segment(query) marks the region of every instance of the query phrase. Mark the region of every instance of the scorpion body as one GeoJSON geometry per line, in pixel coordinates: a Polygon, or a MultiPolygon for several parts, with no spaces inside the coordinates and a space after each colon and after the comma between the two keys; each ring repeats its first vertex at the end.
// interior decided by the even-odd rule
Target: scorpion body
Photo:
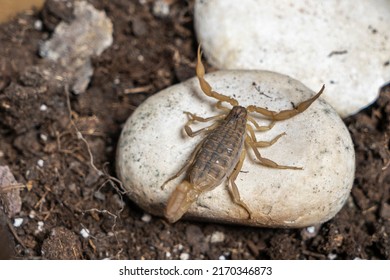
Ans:
{"type": "Polygon", "coordinates": [[[246,129],[246,120],[247,112],[245,108],[240,106],[235,106],[217,128],[210,132],[202,142],[197,150],[192,164],[188,169],[187,178],[178,187],[176,191],[171,197],[168,203],[166,215],[169,221],[173,221],[177,220],[178,216],[187,211],[189,206],[196,200],[201,193],[211,190],[223,182],[232,171],[239,161],[241,152],[244,144],[246,129]]]}
{"type": "Polygon", "coordinates": [[[218,100],[216,107],[224,112],[213,117],[203,118],[188,112],[184,112],[188,115],[189,120],[184,127],[187,134],[192,137],[204,132],[207,136],[200,142],[187,162],[178,173],[171,177],[163,184],[162,188],[170,181],[180,176],[183,172],[187,171],[186,177],[176,188],[168,200],[165,215],[169,222],[175,222],[181,218],[202,193],[213,189],[227,179],[227,186],[233,201],[248,213],[249,218],[253,217],[250,209],[241,199],[235,181],[241,169],[248,149],[254,152],[255,162],[266,167],[282,169],[303,169],[300,167],[280,165],[269,159],[262,157],[257,148],[271,146],[286,133],[280,134],[270,141],[258,141],[254,132],[270,130],[276,122],[290,118],[304,111],[322,94],[324,87],[313,97],[300,103],[292,109],[277,112],[252,105],[245,107],[239,106],[238,101],[222,94],[215,92],[204,78],[205,71],[201,59],[200,47],[199,46],[196,72],[202,91],[208,96],[218,100]],[[261,126],[249,115],[256,112],[271,121],[269,125],[261,126]],[[193,132],[189,125],[195,122],[208,122],[212,120],[216,121],[209,126],[193,132]],[[221,104],[225,102],[232,106],[231,110],[221,104]]]}

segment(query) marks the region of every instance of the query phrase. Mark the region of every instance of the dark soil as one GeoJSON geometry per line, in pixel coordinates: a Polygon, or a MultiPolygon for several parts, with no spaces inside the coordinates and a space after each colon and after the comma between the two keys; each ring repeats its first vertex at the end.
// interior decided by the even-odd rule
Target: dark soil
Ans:
{"type": "Polygon", "coordinates": [[[164,17],[153,12],[153,1],[132,1],[122,0],[106,1],[90,0],[96,8],[105,11],[114,24],[114,44],[100,56],[93,59],[95,71],[87,92],[77,96],[72,94],[68,96],[63,86],[55,82],[47,82],[37,70],[44,61],[37,55],[40,42],[48,38],[60,20],[70,20],[73,12],[60,1],[49,1],[42,11],[21,15],[0,27],[0,165],[8,165],[18,182],[30,187],[21,189],[23,205],[19,215],[24,221],[20,227],[12,227],[13,220],[0,213],[0,245],[2,258],[30,259],[34,258],[65,259],[176,259],[187,257],[194,259],[390,259],[390,90],[382,90],[380,98],[369,108],[345,120],[354,141],[356,150],[356,177],[351,195],[343,209],[330,221],[313,229],[266,229],[180,221],[173,225],[159,218],[145,219],[143,211],[124,196],[115,180],[115,149],[122,125],[140,103],[156,92],[193,76],[197,43],[193,29],[193,1],[165,1],[171,4],[169,15],[164,17]],[[224,234],[220,242],[212,242],[210,236],[218,232],[224,234]],[[92,154],[94,166],[106,174],[101,177],[91,164],[88,146],[92,154]],[[37,30],[34,26],[37,20],[43,21],[43,30],[37,30]],[[79,233],[83,229],[89,229],[89,237],[85,238],[79,233]],[[11,244],[15,244],[8,250],[1,244],[11,244]],[[89,145],[77,133],[75,125],[89,145]]]}

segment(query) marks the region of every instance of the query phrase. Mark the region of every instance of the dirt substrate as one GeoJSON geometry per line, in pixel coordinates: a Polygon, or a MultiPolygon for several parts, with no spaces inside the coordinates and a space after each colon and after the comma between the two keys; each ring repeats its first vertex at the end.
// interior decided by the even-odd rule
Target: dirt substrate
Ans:
{"type": "Polygon", "coordinates": [[[353,139],[356,150],[356,177],[351,196],[342,210],[334,219],[316,228],[304,229],[266,229],[180,221],[173,225],[157,217],[149,217],[133,203],[122,195],[117,183],[111,176],[115,177],[115,149],[122,125],[137,106],[154,93],[193,76],[197,42],[193,30],[193,1],[165,1],[171,3],[169,15],[165,16],[155,9],[152,1],[90,1],[97,9],[105,10],[114,25],[114,44],[99,57],[92,59],[95,71],[86,93],[76,96],[70,93],[68,105],[66,92],[60,82],[44,80],[39,70],[43,60],[37,55],[40,41],[47,39],[60,20],[68,20],[72,17],[71,8],[54,1],[47,3],[43,10],[24,14],[9,22],[0,26],[0,165],[8,165],[18,182],[30,187],[21,189],[22,211],[16,216],[24,219],[20,227],[12,227],[14,220],[0,214],[2,258],[97,259],[177,259],[181,258],[202,259],[390,259],[390,141],[390,91],[383,90],[377,102],[362,112],[345,120],[353,139]],[[107,174],[100,177],[91,164],[87,146],[87,140],[96,168],[107,174]],[[89,237],[83,238],[83,229],[89,230],[89,237]],[[6,243],[11,245],[9,250],[3,250],[6,243]],[[80,138],[75,126],[84,137],[80,138]],[[40,21],[44,26],[39,29],[40,21]]]}

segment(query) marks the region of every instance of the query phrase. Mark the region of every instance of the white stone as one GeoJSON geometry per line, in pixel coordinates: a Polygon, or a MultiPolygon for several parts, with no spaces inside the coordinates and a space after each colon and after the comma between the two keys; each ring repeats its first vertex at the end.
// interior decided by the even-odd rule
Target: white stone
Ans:
{"type": "Polygon", "coordinates": [[[146,213],[145,212],[141,218],[142,221],[146,223],[149,223],[150,222],[152,218],[150,214],[146,213]]]}
{"type": "Polygon", "coordinates": [[[35,30],[41,31],[43,26],[43,22],[40,20],[36,20],[34,23],[34,29],[37,29],[35,30]]]}
{"type": "Polygon", "coordinates": [[[88,229],[83,228],[80,230],[80,234],[84,239],[85,237],[85,239],[89,237],[90,233],[88,229]]]}
{"type": "Polygon", "coordinates": [[[168,16],[170,11],[170,7],[166,0],[157,0],[154,2],[153,9],[153,14],[156,16],[160,17],[164,17],[168,16]]]}
{"type": "Polygon", "coordinates": [[[44,223],[43,221],[38,221],[37,224],[37,230],[34,232],[38,233],[43,231],[44,223]]]}
{"type": "Polygon", "coordinates": [[[180,255],[180,259],[183,260],[189,260],[190,256],[188,253],[181,253],[180,255]]]}
{"type": "Polygon", "coordinates": [[[314,233],[316,229],[315,226],[309,226],[311,227],[307,227],[306,229],[308,233],[313,234],[314,233]]]}
{"type": "MultiPolygon", "coordinates": [[[[333,217],[340,209],[348,197],[354,177],[354,148],[348,131],[337,113],[323,99],[318,99],[305,112],[287,120],[278,122],[270,131],[257,133],[258,140],[269,140],[283,132],[288,133],[271,147],[259,149],[262,155],[284,165],[301,166],[304,170],[284,170],[268,168],[256,164],[251,160],[255,157],[250,151],[236,182],[242,199],[253,212],[253,219],[249,220],[246,212],[240,207],[233,203],[225,183],[208,192],[201,195],[183,218],[189,218],[246,225],[276,227],[303,227],[324,222],[333,217]]],[[[132,115],[125,124],[118,144],[117,157],[117,173],[131,199],[147,212],[159,216],[163,215],[167,200],[183,176],[168,183],[163,191],[160,187],[164,181],[176,173],[186,163],[195,147],[205,137],[201,135],[191,138],[182,129],[188,118],[182,111],[188,111],[203,117],[207,117],[219,114],[219,110],[214,108],[215,100],[206,96],[201,92],[197,79],[193,78],[185,82],[166,89],[147,99],[132,115]]],[[[292,103],[296,104],[316,94],[301,83],[284,75],[265,71],[220,71],[205,75],[215,91],[237,98],[242,106],[254,105],[266,107],[271,110],[278,111],[292,108],[292,103]]],[[[269,121],[259,121],[261,125],[269,121]]]]}
{"type": "Polygon", "coordinates": [[[47,106],[44,104],[43,103],[40,107],[40,111],[46,111],[47,110],[47,106]]]}
{"type": "Polygon", "coordinates": [[[37,162],[37,164],[39,167],[43,167],[44,165],[44,161],[41,159],[40,158],[37,162]]]}
{"type": "Polygon", "coordinates": [[[13,225],[15,226],[13,227],[20,227],[21,226],[23,222],[23,218],[15,218],[14,221],[13,225]]]}
{"type": "Polygon", "coordinates": [[[225,238],[224,233],[219,231],[216,231],[212,233],[210,237],[210,243],[216,243],[223,242],[225,238]]]}
{"type": "Polygon", "coordinates": [[[40,139],[45,142],[47,141],[48,137],[46,134],[40,134],[40,139]]]}
{"type": "Polygon", "coordinates": [[[304,1],[282,0],[278,1],[256,0],[237,1],[233,0],[197,0],[195,4],[195,27],[198,39],[201,43],[207,60],[219,69],[258,69],[280,72],[299,80],[313,90],[317,89],[319,84],[325,84],[328,92],[324,97],[343,118],[353,114],[372,103],[377,97],[381,86],[390,81],[390,2],[386,0],[372,0],[360,1],[358,5],[353,1],[328,0],[324,1],[308,0],[304,1]]]}
{"type": "Polygon", "coordinates": [[[36,216],[36,212],[33,210],[31,210],[29,214],[29,218],[32,219],[34,219],[36,216]]]}

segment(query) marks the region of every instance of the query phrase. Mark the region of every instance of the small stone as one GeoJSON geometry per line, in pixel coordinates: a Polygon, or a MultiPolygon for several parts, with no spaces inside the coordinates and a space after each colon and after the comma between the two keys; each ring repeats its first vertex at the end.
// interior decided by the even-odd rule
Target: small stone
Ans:
{"type": "Polygon", "coordinates": [[[45,142],[47,141],[48,137],[46,134],[40,134],[40,139],[45,142]]]}
{"type": "Polygon", "coordinates": [[[169,5],[167,2],[167,0],[157,0],[154,2],[153,9],[153,14],[158,17],[165,17],[169,15],[170,9],[169,5]]]}
{"type": "Polygon", "coordinates": [[[40,107],[40,111],[46,111],[47,110],[47,106],[44,104],[43,103],[40,107]]]}
{"type": "Polygon", "coordinates": [[[37,224],[37,229],[35,230],[35,234],[38,234],[43,231],[44,223],[43,221],[38,221],[37,224]]]}
{"type": "Polygon", "coordinates": [[[184,246],[182,244],[178,244],[177,247],[178,252],[179,251],[183,250],[184,246]]]}
{"type": "Polygon", "coordinates": [[[20,227],[21,226],[23,222],[23,218],[15,218],[14,221],[13,226],[16,227],[20,227]]]}
{"type": "Polygon", "coordinates": [[[89,237],[89,230],[84,228],[80,230],[80,234],[84,239],[85,237],[85,239],[89,237]]]}
{"type": "Polygon", "coordinates": [[[44,161],[41,159],[40,158],[37,162],[37,164],[39,167],[43,167],[44,165],[44,161]]]}
{"type": "Polygon", "coordinates": [[[309,226],[311,227],[307,227],[306,229],[308,233],[313,234],[315,231],[315,227],[313,226],[309,226]]]}
{"type": "Polygon", "coordinates": [[[301,230],[301,237],[303,240],[307,240],[312,238],[316,236],[321,228],[320,225],[313,225],[315,226],[310,226],[305,228],[301,230]]]}
{"type": "MultiPolygon", "coordinates": [[[[259,148],[261,155],[280,164],[303,167],[303,170],[274,169],[255,164],[253,152],[249,150],[241,172],[235,181],[242,199],[254,214],[250,220],[246,211],[233,202],[224,182],[212,190],[201,194],[183,218],[188,218],[236,224],[267,227],[305,227],[322,223],[332,218],[341,208],[348,197],[353,183],[355,158],[353,145],[348,131],[338,114],[320,97],[306,111],[287,120],[277,122],[271,130],[256,133],[258,140],[269,140],[282,133],[287,133],[269,148],[259,148]]],[[[184,111],[191,112],[201,117],[210,117],[221,113],[214,105],[216,100],[207,96],[200,90],[198,80],[194,78],[159,92],[140,105],[125,124],[118,144],[117,157],[117,173],[132,200],[148,213],[159,216],[163,216],[167,201],[177,185],[183,180],[184,175],[170,182],[162,190],[160,185],[182,168],[204,135],[189,137],[182,130],[188,119],[184,111]]],[[[274,111],[286,110],[316,94],[301,83],[287,76],[267,71],[245,71],[220,71],[209,74],[205,77],[215,91],[235,97],[242,106],[254,105],[261,106],[274,111]]],[[[212,124],[208,124],[191,125],[194,130],[212,124]]],[[[270,122],[258,117],[259,125],[265,125],[270,122]]],[[[258,114],[250,114],[257,118],[258,114]]]]}
{"type": "Polygon", "coordinates": [[[212,0],[207,1],[196,0],[194,11],[195,28],[198,39],[202,44],[205,55],[210,63],[220,69],[261,69],[281,72],[299,80],[313,90],[321,84],[326,84],[327,94],[322,97],[332,105],[342,117],[350,116],[370,104],[377,98],[380,88],[390,81],[389,55],[390,51],[390,1],[372,0],[361,1],[358,9],[354,0],[341,1],[337,0],[320,1],[312,0],[301,1],[285,0],[276,1],[258,0],[237,1],[233,0],[218,1],[212,0]]]}
{"type": "Polygon", "coordinates": [[[33,210],[32,209],[29,213],[29,217],[30,219],[34,219],[36,216],[36,212],[33,210]]]}
{"type": "Polygon", "coordinates": [[[151,221],[152,217],[150,214],[146,213],[144,213],[142,217],[141,218],[141,219],[143,222],[148,223],[151,221]]]}
{"type": "Polygon", "coordinates": [[[217,231],[215,232],[213,232],[210,238],[210,243],[219,243],[224,241],[225,237],[223,232],[217,231]]]}
{"type": "Polygon", "coordinates": [[[43,24],[41,20],[36,20],[34,23],[34,29],[38,30],[39,31],[43,30],[42,29],[43,24]]]}
{"type": "Polygon", "coordinates": [[[180,259],[183,260],[189,260],[190,256],[188,253],[181,253],[180,255],[180,259]]]}

